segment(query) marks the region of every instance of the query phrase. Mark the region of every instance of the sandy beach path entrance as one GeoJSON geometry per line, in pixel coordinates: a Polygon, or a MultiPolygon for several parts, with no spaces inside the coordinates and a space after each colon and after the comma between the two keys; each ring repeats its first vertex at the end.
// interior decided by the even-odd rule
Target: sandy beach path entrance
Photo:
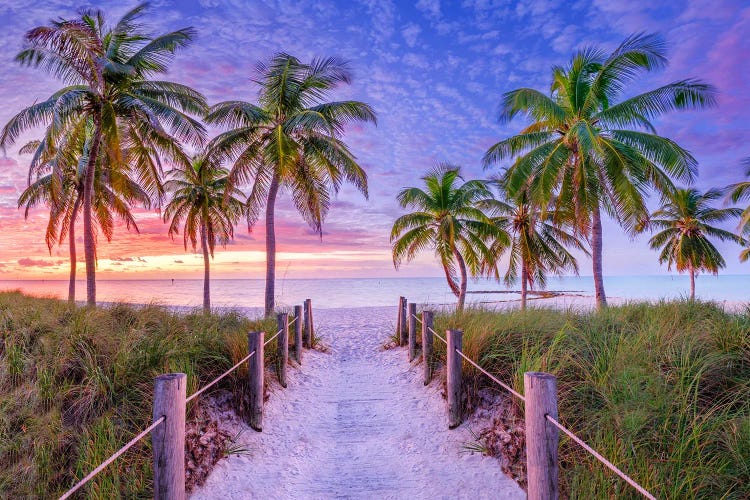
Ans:
{"type": "Polygon", "coordinates": [[[526,498],[513,480],[504,475],[495,459],[465,453],[462,446],[472,438],[466,426],[447,431],[445,404],[439,393],[438,383],[425,389],[420,380],[420,367],[410,368],[402,349],[382,351],[381,346],[392,328],[396,314],[396,307],[355,309],[316,310],[316,329],[330,349],[328,353],[305,351],[302,370],[290,370],[288,389],[275,389],[266,404],[263,433],[247,429],[240,440],[248,452],[221,460],[202,488],[192,495],[192,499],[283,498],[318,499],[341,498],[407,498],[411,499],[462,498],[526,498]]]}

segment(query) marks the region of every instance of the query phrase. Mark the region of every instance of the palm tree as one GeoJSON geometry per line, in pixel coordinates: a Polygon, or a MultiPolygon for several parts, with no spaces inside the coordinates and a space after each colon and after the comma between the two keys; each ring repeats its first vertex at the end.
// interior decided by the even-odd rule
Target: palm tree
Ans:
{"type": "Polygon", "coordinates": [[[458,299],[457,310],[464,309],[468,277],[491,276],[499,279],[498,262],[499,254],[509,243],[508,234],[480,209],[481,204],[493,195],[483,181],[472,180],[461,183],[460,167],[442,163],[423,177],[425,188],[413,187],[402,190],[397,198],[401,207],[416,210],[398,218],[393,225],[391,234],[392,252],[394,265],[397,269],[405,259],[408,263],[421,251],[432,248],[440,261],[450,288],[458,299]]]}
{"type": "Polygon", "coordinates": [[[718,270],[724,268],[726,264],[718,249],[711,243],[710,238],[715,238],[724,241],[733,241],[741,244],[745,242],[737,235],[712,225],[741,215],[741,210],[736,208],[717,209],[710,206],[711,202],[723,196],[720,190],[712,190],[702,193],[695,189],[676,189],[668,197],[660,208],[651,215],[648,225],[660,230],[649,242],[652,249],[661,249],[658,262],[667,264],[670,271],[673,264],[679,273],[689,272],[691,288],[690,295],[692,301],[695,297],[695,276],[697,272],[702,271],[718,274],[718,270]]]}
{"type": "MultiPolygon", "coordinates": [[[[589,255],[582,241],[574,234],[569,232],[556,221],[564,221],[567,217],[555,209],[545,210],[529,201],[526,192],[522,191],[516,198],[509,198],[509,202],[494,199],[483,202],[483,206],[490,210],[494,221],[510,234],[509,261],[504,278],[506,285],[510,285],[520,278],[521,286],[521,308],[526,310],[528,289],[533,289],[537,285],[541,288],[546,287],[546,277],[548,273],[560,274],[566,271],[571,271],[578,275],[578,265],[574,256],[568,251],[567,247],[573,247],[589,255]]],[[[506,193],[501,183],[501,193],[506,193]]]]}
{"type": "Polygon", "coordinates": [[[652,186],[663,192],[673,189],[672,178],[691,182],[697,169],[697,162],[690,153],[668,138],[657,135],[651,120],[669,111],[698,108],[715,104],[714,88],[695,79],[680,80],[617,102],[633,81],[641,77],[641,73],[666,66],[665,44],[659,36],[651,34],[636,34],[629,37],[609,56],[594,48],[585,49],[575,55],[567,67],[553,67],[550,95],[528,88],[522,88],[503,94],[501,121],[508,121],[521,114],[533,122],[519,133],[492,146],[485,154],[484,163],[488,166],[512,157],[517,158],[508,174],[508,187],[513,196],[527,188],[534,203],[545,206],[555,198],[558,207],[573,207],[577,231],[589,239],[592,251],[593,271],[598,307],[606,306],[602,269],[602,209],[630,232],[647,214],[645,199],[647,189],[652,186]]]}
{"type": "Polygon", "coordinates": [[[129,150],[128,167],[141,185],[158,201],[162,197],[160,156],[175,164],[188,162],[177,143],[177,139],[199,145],[205,134],[203,126],[186,113],[203,115],[208,107],[203,96],[186,86],[166,81],[152,80],[152,76],[165,73],[176,50],[187,45],[193,37],[194,31],[188,28],[154,37],[149,36],[139,22],[147,5],[142,4],[127,13],[112,27],[107,26],[102,11],[85,9],[77,18],[56,20],[28,31],[25,37],[27,47],[15,57],[22,65],[41,67],[67,84],[47,99],[25,108],[7,123],[0,134],[0,147],[4,148],[14,142],[23,131],[40,126],[47,126],[43,147],[53,147],[56,138],[68,128],[73,127],[82,119],[90,120],[94,127],[84,173],[84,190],[82,206],[88,305],[96,305],[95,269],[96,243],[94,232],[94,207],[96,167],[110,168],[124,164],[124,150],[129,150]]]}
{"type": "Polygon", "coordinates": [[[276,247],[275,224],[275,205],[279,189],[286,188],[291,195],[293,203],[306,222],[322,237],[322,225],[330,206],[331,192],[337,193],[343,182],[348,181],[367,197],[367,176],[341,137],[347,124],[361,122],[376,122],[376,117],[369,105],[358,101],[326,101],[331,91],[341,83],[350,83],[351,78],[347,63],[335,58],[315,59],[309,64],[304,64],[294,57],[282,53],[274,56],[268,64],[259,64],[257,68],[258,77],[254,82],[260,87],[258,105],[241,101],[222,102],[212,107],[205,121],[231,128],[212,140],[211,148],[218,148],[232,163],[228,180],[234,185],[253,182],[247,201],[247,228],[252,229],[265,207],[266,250],[267,258],[265,300],[265,312],[267,316],[274,310],[276,247]]]}
{"type": "MultiPolygon", "coordinates": [[[[20,154],[35,154],[29,170],[29,185],[20,195],[18,205],[25,208],[24,218],[28,218],[31,209],[41,205],[48,206],[50,215],[46,229],[45,238],[50,254],[55,244],[61,244],[68,236],[70,264],[68,301],[75,302],[77,252],[75,240],[75,229],[84,193],[84,171],[88,158],[88,148],[91,138],[92,126],[71,128],[60,149],[42,145],[42,141],[31,141],[20,150],[20,154]]],[[[149,208],[150,197],[139,185],[120,171],[97,168],[95,177],[94,220],[96,225],[108,241],[112,240],[115,217],[126,223],[127,229],[133,228],[138,233],[138,227],[130,209],[135,202],[149,208]]]]}
{"type": "MultiPolygon", "coordinates": [[[[750,200],[750,181],[745,181],[733,184],[728,187],[731,191],[730,194],[730,198],[732,202],[736,203],[742,200],[750,200]]],[[[750,205],[743,210],[741,215],[739,227],[741,234],[750,233],[750,205]]],[[[744,262],[750,259],[750,248],[746,248],[741,252],[740,257],[741,262],[744,262]]],[[[750,177],[750,157],[743,159],[742,163],[746,170],[745,176],[750,177]]]]}
{"type": "Polygon", "coordinates": [[[213,258],[215,245],[218,241],[223,247],[233,238],[234,226],[242,217],[245,207],[243,202],[238,196],[244,198],[244,194],[230,184],[227,170],[218,167],[214,156],[209,152],[196,157],[190,166],[176,168],[168,173],[169,178],[164,187],[173,194],[164,211],[164,220],[169,223],[169,236],[178,235],[181,227],[186,251],[189,242],[195,252],[199,238],[204,261],[204,273],[203,308],[205,312],[210,312],[210,287],[209,256],[213,258]]]}

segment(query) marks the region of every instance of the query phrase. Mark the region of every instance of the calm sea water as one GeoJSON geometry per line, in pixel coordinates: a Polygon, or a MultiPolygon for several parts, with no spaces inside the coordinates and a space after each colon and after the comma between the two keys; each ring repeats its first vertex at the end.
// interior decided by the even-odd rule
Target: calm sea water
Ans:
{"type": "MultiPolygon", "coordinates": [[[[402,294],[415,302],[454,303],[455,299],[448,288],[444,278],[371,278],[367,279],[281,279],[277,281],[277,301],[282,307],[301,303],[305,298],[312,298],[316,308],[384,306],[395,305],[402,294]]],[[[137,303],[158,302],[165,305],[200,306],[202,299],[202,280],[102,280],[97,283],[99,300],[137,303]]],[[[686,296],[689,290],[688,276],[611,276],[604,279],[608,296],[635,299],[677,298],[686,296]]],[[[216,306],[245,307],[261,307],[263,303],[264,280],[212,280],[212,304],[216,306]]],[[[750,301],[750,275],[723,275],[719,276],[700,276],[697,280],[697,294],[700,298],[721,301],[750,301]]],[[[470,281],[468,302],[518,300],[518,294],[510,292],[506,287],[493,281],[470,281]]],[[[67,281],[0,281],[0,290],[17,289],[36,295],[67,296],[67,281]]],[[[566,291],[572,294],[593,295],[593,282],[591,276],[550,278],[547,290],[566,291]]],[[[85,282],[78,282],[78,300],[85,299],[85,282]]]]}

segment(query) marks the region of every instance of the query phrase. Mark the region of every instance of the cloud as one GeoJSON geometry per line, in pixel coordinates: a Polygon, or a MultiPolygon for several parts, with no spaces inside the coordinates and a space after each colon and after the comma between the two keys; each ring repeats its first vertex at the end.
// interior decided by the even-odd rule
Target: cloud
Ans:
{"type": "Polygon", "coordinates": [[[413,47],[416,45],[418,37],[422,30],[419,26],[413,23],[409,23],[403,28],[401,32],[404,39],[406,43],[409,47],[413,47]]]}
{"type": "Polygon", "coordinates": [[[17,261],[18,265],[22,267],[36,267],[40,268],[51,267],[57,266],[65,262],[63,261],[55,261],[42,259],[22,258],[17,261]]]}

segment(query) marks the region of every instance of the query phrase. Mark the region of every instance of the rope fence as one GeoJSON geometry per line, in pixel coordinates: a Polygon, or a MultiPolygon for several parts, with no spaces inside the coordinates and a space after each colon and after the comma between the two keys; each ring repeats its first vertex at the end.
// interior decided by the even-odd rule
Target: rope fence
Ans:
{"type": "Polygon", "coordinates": [[[493,381],[517,398],[525,402],[525,397],[521,394],[516,391],[508,385],[504,383],[492,375],[487,371],[468,357],[460,350],[456,349],[456,353],[473,366],[493,381]]]}
{"type": "Polygon", "coordinates": [[[186,402],[189,402],[196,398],[201,394],[216,384],[231,373],[241,365],[248,360],[257,352],[253,351],[221,375],[205,386],[191,395],[191,396],[186,399],[186,402]]]}
{"type": "Polygon", "coordinates": [[[65,493],[61,496],[59,500],[64,500],[70,497],[78,490],[92,479],[115,460],[167,419],[165,416],[162,416],[132,439],[96,468],[65,493]]]}
{"type": "Polygon", "coordinates": [[[651,500],[656,500],[656,497],[649,492],[608,460],[593,449],[572,432],[557,421],[556,419],[549,415],[545,415],[546,420],[552,424],[583,448],[591,454],[612,471],[638,491],[645,497],[651,500]]]}
{"type": "MultiPolygon", "coordinates": [[[[161,438],[153,442],[154,498],[185,498],[185,460],[184,456],[186,405],[226,377],[244,363],[250,361],[257,353],[256,360],[248,367],[249,385],[250,426],[261,432],[263,408],[264,366],[264,347],[278,337],[286,329],[282,327],[270,338],[263,343],[264,332],[250,332],[248,336],[248,348],[249,354],[223,373],[187,398],[185,396],[186,374],[167,374],[156,378],[153,403],[154,415],[162,415],[150,425],[103,462],[61,496],[59,500],[67,499],[138,442],[164,423],[167,427],[161,438]]],[[[311,300],[306,298],[304,320],[305,328],[311,339],[313,334],[311,300]]],[[[301,316],[302,306],[296,306],[293,320],[288,321],[288,313],[279,314],[280,325],[283,318],[287,331],[301,316]]],[[[286,371],[284,365],[279,373],[281,386],[286,387],[285,377],[286,371]]],[[[278,350],[288,350],[288,337],[284,336],[278,350]]],[[[302,363],[299,350],[302,345],[297,345],[298,362],[302,363]]],[[[286,360],[289,352],[283,352],[282,359],[286,360]]],[[[302,330],[298,325],[295,334],[302,330]]]]}
{"type": "MultiPolygon", "coordinates": [[[[422,326],[423,360],[425,367],[425,386],[431,381],[433,356],[432,349],[432,338],[436,337],[444,343],[447,350],[446,371],[449,429],[461,424],[461,399],[462,373],[461,360],[464,360],[526,405],[527,467],[529,498],[557,498],[557,455],[558,439],[556,431],[552,441],[546,429],[548,423],[566,435],[605,466],[616,474],[646,498],[655,500],[655,496],[591,447],[557,420],[557,397],[556,378],[550,374],[530,372],[524,374],[525,396],[493,375],[465,354],[462,349],[462,330],[447,330],[445,339],[432,328],[432,311],[423,311],[423,320],[416,316],[416,304],[408,304],[409,310],[408,340],[411,347],[416,337],[416,322],[422,326]]],[[[403,296],[399,304],[399,331],[403,339],[402,315],[407,309],[406,300],[403,296]]],[[[410,353],[409,360],[414,359],[410,353]]]]}
{"type": "Polygon", "coordinates": [[[268,345],[271,342],[275,339],[281,334],[282,330],[283,329],[279,329],[274,335],[264,342],[264,346],[268,345]]]}

